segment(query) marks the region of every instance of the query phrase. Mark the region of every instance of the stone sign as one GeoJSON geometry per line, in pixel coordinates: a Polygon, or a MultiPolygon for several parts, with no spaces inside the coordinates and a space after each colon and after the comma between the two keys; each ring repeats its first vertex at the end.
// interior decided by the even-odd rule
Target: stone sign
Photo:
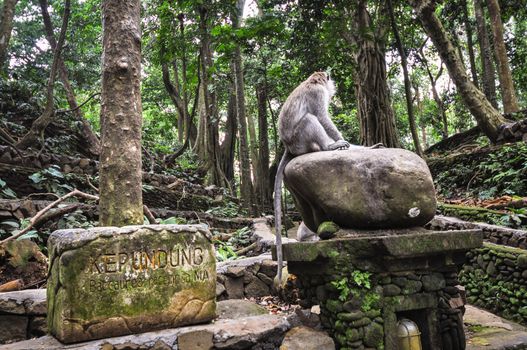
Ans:
{"type": "Polygon", "coordinates": [[[204,225],[153,225],[147,226],[108,227],[87,229],[56,230],[48,240],[50,261],[47,287],[49,331],[64,343],[69,343],[206,322],[214,318],[216,305],[215,296],[216,279],[215,256],[210,234],[204,225]]]}

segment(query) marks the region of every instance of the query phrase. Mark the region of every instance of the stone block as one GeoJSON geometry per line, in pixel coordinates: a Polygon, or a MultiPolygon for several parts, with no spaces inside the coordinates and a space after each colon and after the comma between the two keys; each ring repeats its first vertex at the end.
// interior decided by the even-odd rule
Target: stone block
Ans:
{"type": "Polygon", "coordinates": [[[206,322],[215,316],[216,279],[215,256],[209,231],[203,225],[149,225],[145,226],[109,227],[103,228],[63,230],[55,231],[48,240],[50,260],[47,289],[48,305],[48,330],[63,343],[76,342],[206,322]]]}
{"type": "Polygon", "coordinates": [[[12,342],[16,341],[25,340],[27,336],[26,331],[27,331],[28,319],[27,317],[18,315],[0,315],[0,344],[8,342],[12,342]]]}

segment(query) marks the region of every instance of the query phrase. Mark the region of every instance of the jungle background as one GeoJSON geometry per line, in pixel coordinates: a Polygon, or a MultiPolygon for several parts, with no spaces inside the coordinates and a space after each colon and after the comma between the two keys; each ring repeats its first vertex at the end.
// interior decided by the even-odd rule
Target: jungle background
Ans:
{"type": "MultiPolygon", "coordinates": [[[[441,3],[418,1],[334,1],[307,0],[211,1],[151,0],[142,2],[142,69],[141,73],[143,182],[142,187],[146,223],[208,223],[214,234],[218,260],[236,259],[255,250],[251,238],[251,218],[272,215],[272,188],[277,164],[283,152],[277,133],[277,121],[280,108],[291,91],[314,71],[330,71],[338,91],[331,103],[330,114],[347,141],[366,146],[381,142],[388,147],[401,147],[415,152],[427,161],[434,177],[440,203],[437,213],[522,230],[527,228],[527,59],[527,7],[521,1],[489,0],[458,0],[441,3]]],[[[55,206],[47,206],[76,189],[93,196],[97,195],[99,183],[102,30],[100,0],[2,0],[0,30],[0,244],[17,234],[18,244],[0,245],[0,284],[7,290],[45,286],[47,236],[56,229],[94,227],[99,223],[95,197],[83,196],[85,200],[70,198],[55,206]]],[[[288,193],[284,190],[287,229],[300,218],[288,193]]],[[[512,245],[526,250],[525,240],[512,245]]]]}

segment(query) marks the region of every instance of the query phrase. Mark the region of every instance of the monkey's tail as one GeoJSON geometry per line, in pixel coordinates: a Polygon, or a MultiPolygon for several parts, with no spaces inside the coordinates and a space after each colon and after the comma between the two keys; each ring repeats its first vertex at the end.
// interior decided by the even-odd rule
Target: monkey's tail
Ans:
{"type": "Polygon", "coordinates": [[[275,241],[277,261],[277,274],[275,280],[275,286],[278,289],[282,282],[283,257],[282,252],[281,223],[282,216],[281,199],[281,188],[284,176],[284,170],[286,166],[293,158],[293,157],[289,152],[285,151],[282,157],[278,167],[275,179],[274,186],[274,207],[275,225],[275,229],[276,241],[275,241]]]}

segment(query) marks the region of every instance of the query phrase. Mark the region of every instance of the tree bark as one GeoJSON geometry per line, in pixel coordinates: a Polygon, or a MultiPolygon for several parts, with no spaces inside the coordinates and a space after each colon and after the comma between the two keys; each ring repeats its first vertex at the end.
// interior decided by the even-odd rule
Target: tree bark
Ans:
{"type": "Polygon", "coordinates": [[[199,10],[200,17],[199,22],[199,28],[201,39],[201,58],[202,72],[203,98],[206,116],[204,127],[206,158],[208,172],[209,182],[213,184],[221,187],[226,184],[219,164],[219,134],[216,93],[210,90],[210,71],[213,65],[212,58],[212,54],[210,44],[210,34],[208,30],[208,25],[209,11],[204,5],[200,5],[199,10]]]}
{"type": "Polygon", "coordinates": [[[225,175],[227,182],[229,182],[231,190],[236,194],[234,170],[234,165],[236,146],[236,141],[238,129],[236,97],[235,74],[233,65],[231,63],[231,80],[229,98],[227,109],[227,116],[225,126],[225,138],[221,145],[221,164],[222,170],[225,175]]]}
{"type": "Polygon", "coordinates": [[[267,103],[267,87],[266,83],[261,83],[256,86],[256,91],[258,110],[259,149],[259,175],[257,179],[258,183],[258,199],[263,213],[266,207],[267,208],[271,206],[272,194],[270,182],[269,165],[269,151],[267,103]]]}
{"type": "Polygon", "coordinates": [[[500,83],[500,87],[502,94],[502,99],[505,113],[511,113],[519,110],[518,103],[516,96],[510,68],[508,61],[507,52],[504,41],[504,29],[501,17],[501,11],[497,0],[487,0],[487,5],[492,25],[494,48],[498,71],[498,75],[500,83]]]}
{"type": "Polygon", "coordinates": [[[393,33],[396,41],[397,49],[401,58],[401,64],[403,71],[406,101],[409,123],[413,141],[416,152],[420,157],[423,157],[423,151],[420,144],[418,132],[415,119],[412,97],[412,86],[408,71],[408,65],[405,50],[398,31],[393,9],[392,1],[388,0],[387,3],[393,33]]]}
{"type": "Polygon", "coordinates": [[[494,65],[492,59],[492,55],[484,12],[482,5],[481,0],[474,0],[474,10],[476,19],[478,43],[480,50],[480,55],[482,74],[482,84],[485,95],[493,107],[497,109],[498,107],[497,102],[494,65]]]}
{"type": "Polygon", "coordinates": [[[469,19],[469,15],[468,11],[467,2],[466,0],[462,0],[461,4],[463,13],[463,18],[467,39],[467,47],[469,56],[470,68],[473,82],[479,89],[479,83],[477,73],[477,69],[475,61],[472,24],[469,19]]]}
{"type": "Polygon", "coordinates": [[[469,78],[464,68],[463,64],[445,30],[434,12],[436,3],[432,0],[411,0],[410,2],[414,9],[425,30],[432,40],[441,58],[447,67],[449,74],[455,85],[465,104],[476,119],[477,123],[492,142],[496,141],[499,135],[499,127],[506,122],[499,112],[492,106],[485,96],[472,82],[469,78]]]}
{"type": "Polygon", "coordinates": [[[355,56],[357,75],[356,91],[358,103],[358,114],[360,125],[360,140],[363,145],[370,146],[381,142],[387,147],[399,147],[400,145],[397,135],[396,130],[394,113],[391,104],[387,80],[384,39],[386,24],[379,20],[373,24],[367,9],[367,0],[362,0],[358,3],[355,15],[355,29],[353,34],[355,43],[358,48],[355,56]]]}
{"type": "Polygon", "coordinates": [[[12,31],[13,25],[13,21],[15,13],[15,8],[18,0],[4,0],[3,4],[3,8],[0,20],[0,73],[4,73],[7,66],[7,61],[6,63],[8,49],[12,31]]]}
{"type": "Polygon", "coordinates": [[[45,108],[41,116],[40,116],[33,122],[29,131],[19,141],[16,146],[19,149],[25,149],[37,143],[39,136],[43,133],[45,129],[52,121],[55,115],[54,104],[54,86],[60,59],[65,40],[66,33],[70,14],[70,0],[65,0],[64,11],[60,33],[56,46],[53,51],[54,52],[50,75],[46,91],[46,103],[45,108]]]}
{"type": "Polygon", "coordinates": [[[102,150],[100,160],[100,177],[99,184],[100,200],[99,209],[101,226],[119,226],[143,223],[141,139],[142,112],[140,88],[141,62],[141,25],[140,18],[141,4],[139,0],[122,1],[104,0],[102,4],[103,34],[101,124],[101,136],[102,150]]]}
{"type": "MultiPolygon", "coordinates": [[[[59,77],[63,84],[69,106],[76,118],[81,124],[81,130],[84,140],[86,148],[92,155],[97,156],[100,154],[100,142],[99,140],[93,131],[88,121],[79,107],[72,87],[69,81],[67,68],[62,57],[59,57],[58,70],[59,77]]],[[[47,0],[39,0],[47,39],[52,49],[55,50],[56,46],[56,43],[53,26],[48,10],[48,4],[47,0]]]]}
{"type": "MultiPolygon", "coordinates": [[[[235,75],[236,97],[236,103],[240,137],[241,183],[241,196],[243,204],[250,213],[255,214],[254,209],[255,200],[254,199],[254,189],[251,174],[251,167],[249,155],[250,150],[250,146],[247,138],[248,130],[244,91],[244,86],[242,64],[240,48],[238,44],[236,44],[233,60],[235,75]]],[[[238,0],[232,18],[233,28],[239,28],[239,23],[245,0],[238,0]]]]}

